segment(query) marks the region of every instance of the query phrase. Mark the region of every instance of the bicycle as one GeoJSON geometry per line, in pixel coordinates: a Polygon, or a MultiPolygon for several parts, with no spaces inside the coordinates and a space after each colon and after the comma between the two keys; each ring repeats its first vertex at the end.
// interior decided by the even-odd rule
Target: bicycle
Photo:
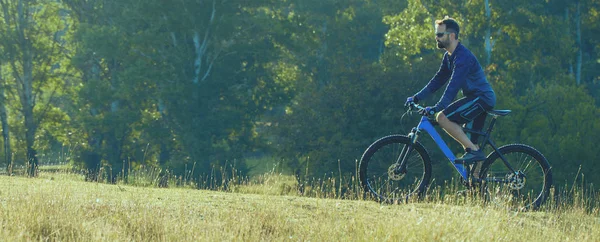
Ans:
{"type": "MultiPolygon", "coordinates": [[[[498,118],[509,114],[512,110],[491,110],[486,113],[492,117],[485,132],[471,129],[463,128],[466,133],[477,134],[481,135],[480,149],[484,149],[488,145],[492,147],[493,151],[487,155],[486,160],[472,164],[466,164],[459,162],[455,162],[456,158],[434,127],[436,121],[430,121],[431,117],[423,116],[417,126],[412,128],[408,135],[392,135],[381,138],[370,145],[362,155],[359,166],[359,179],[365,192],[381,202],[392,203],[406,202],[411,198],[423,198],[430,184],[432,172],[432,167],[429,153],[418,140],[420,134],[423,130],[428,133],[460,175],[462,183],[471,188],[478,188],[479,194],[484,195],[485,201],[508,206],[512,208],[529,209],[538,209],[548,198],[552,181],[552,174],[550,165],[542,153],[530,146],[523,144],[510,144],[499,147],[489,138],[498,118]]],[[[408,106],[408,112],[417,112],[425,108],[413,103],[408,106]]]]}

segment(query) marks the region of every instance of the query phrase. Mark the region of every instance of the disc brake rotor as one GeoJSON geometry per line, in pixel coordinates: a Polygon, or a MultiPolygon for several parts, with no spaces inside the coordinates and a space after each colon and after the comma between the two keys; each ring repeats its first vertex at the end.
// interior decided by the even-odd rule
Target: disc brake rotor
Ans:
{"type": "Polygon", "coordinates": [[[398,165],[396,164],[392,164],[388,169],[388,175],[391,180],[397,181],[402,179],[405,177],[406,173],[401,173],[398,171],[396,171],[398,165]]]}
{"type": "Polygon", "coordinates": [[[508,178],[509,182],[509,187],[514,190],[519,190],[525,187],[526,179],[523,173],[519,172],[516,174],[509,174],[507,178],[508,178]]]}

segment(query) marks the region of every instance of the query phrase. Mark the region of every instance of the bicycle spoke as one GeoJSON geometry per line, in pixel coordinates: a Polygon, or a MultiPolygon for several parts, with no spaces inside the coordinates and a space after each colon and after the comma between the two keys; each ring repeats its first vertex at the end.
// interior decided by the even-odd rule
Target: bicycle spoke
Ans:
{"type": "Polygon", "coordinates": [[[546,160],[537,150],[525,145],[510,145],[500,148],[502,155],[511,166],[517,169],[513,171],[506,166],[497,153],[491,156],[482,169],[485,173],[485,179],[489,198],[493,203],[506,206],[526,208],[530,207],[537,208],[546,199],[548,190],[551,183],[551,175],[545,172],[549,167],[546,160]]]}
{"type": "Polygon", "coordinates": [[[410,140],[405,136],[389,136],[376,142],[366,151],[361,160],[361,173],[360,177],[364,187],[379,199],[387,201],[403,199],[413,193],[421,194],[428,183],[428,180],[424,182],[423,179],[429,179],[430,175],[430,166],[428,157],[420,144],[410,144],[410,140]],[[409,143],[411,147],[406,155],[405,161],[399,160],[403,150],[408,148],[409,143]],[[404,169],[398,166],[404,161],[404,169]]]}

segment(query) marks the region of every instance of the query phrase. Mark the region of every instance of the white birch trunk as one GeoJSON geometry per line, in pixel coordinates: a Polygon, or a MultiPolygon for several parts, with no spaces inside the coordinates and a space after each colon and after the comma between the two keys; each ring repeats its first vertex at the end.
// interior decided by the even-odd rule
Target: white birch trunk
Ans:
{"type": "Polygon", "coordinates": [[[577,51],[576,64],[575,77],[577,85],[580,85],[581,83],[582,60],[582,50],[581,29],[581,5],[579,1],[575,4],[577,4],[576,14],[575,18],[576,24],[576,44],[578,49],[577,51]]]}
{"type": "MultiPolygon", "coordinates": [[[[569,15],[570,9],[568,8],[569,7],[565,8],[565,12],[564,19],[567,24],[567,28],[565,32],[566,33],[571,33],[570,24],[570,13],[569,15]]],[[[569,75],[573,76],[574,74],[574,70],[573,63],[571,60],[569,63],[569,67],[568,71],[569,75]]]]}
{"type": "Polygon", "coordinates": [[[206,28],[203,39],[200,39],[200,35],[197,30],[193,32],[193,40],[195,51],[195,55],[194,66],[195,70],[193,79],[192,80],[193,84],[197,84],[201,81],[204,81],[209,76],[214,62],[219,54],[216,54],[212,59],[208,56],[207,51],[210,40],[211,34],[210,29],[214,23],[215,18],[216,14],[216,0],[213,0],[212,10],[209,22],[206,28]],[[203,62],[205,59],[209,62],[208,67],[203,69],[203,62]]]}
{"type": "Polygon", "coordinates": [[[491,10],[489,0],[485,0],[485,11],[486,15],[487,27],[485,38],[485,42],[486,62],[486,66],[488,66],[491,64],[491,60],[493,45],[493,41],[491,35],[491,10]]]}

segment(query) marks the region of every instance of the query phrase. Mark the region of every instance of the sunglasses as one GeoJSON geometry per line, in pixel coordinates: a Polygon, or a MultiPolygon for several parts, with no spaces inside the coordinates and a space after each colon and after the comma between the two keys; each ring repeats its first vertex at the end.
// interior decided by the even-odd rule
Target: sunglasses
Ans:
{"type": "Polygon", "coordinates": [[[449,34],[454,32],[439,32],[435,34],[438,38],[440,38],[444,36],[445,34],[449,34]]]}

